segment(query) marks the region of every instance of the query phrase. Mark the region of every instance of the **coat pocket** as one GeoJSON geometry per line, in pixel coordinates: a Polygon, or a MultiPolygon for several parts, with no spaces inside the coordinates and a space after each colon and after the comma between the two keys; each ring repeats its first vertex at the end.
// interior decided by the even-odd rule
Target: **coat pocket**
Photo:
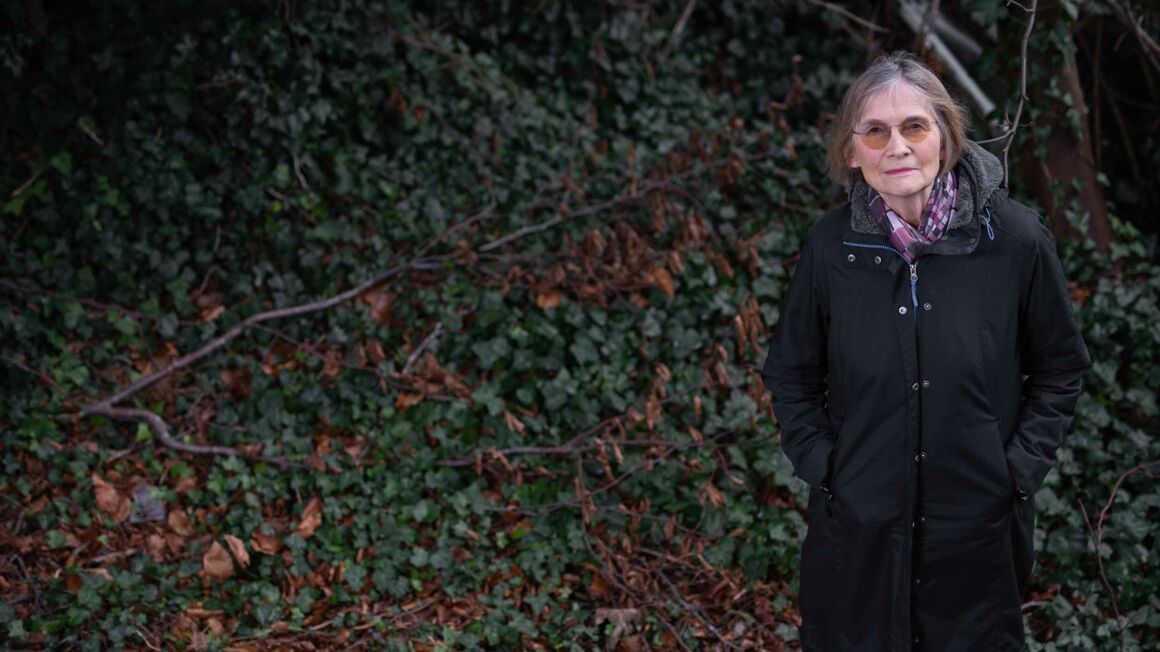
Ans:
{"type": "Polygon", "coordinates": [[[1035,496],[1030,494],[1026,500],[1016,500],[1014,505],[1012,518],[1011,533],[1012,554],[1019,594],[1021,598],[1025,595],[1028,589],[1034,565],[1035,496]]]}
{"type": "Polygon", "coordinates": [[[839,469],[839,464],[842,436],[842,432],[845,422],[845,417],[831,407],[827,410],[829,420],[834,433],[834,446],[830,456],[827,471],[827,475],[831,489],[834,487],[834,481],[839,469]]]}
{"type": "Polygon", "coordinates": [[[1015,480],[1014,475],[1007,460],[1006,450],[998,416],[988,415],[990,434],[990,440],[992,453],[991,457],[1000,477],[1002,477],[1003,484],[999,493],[1005,498],[1005,504],[1010,505],[1015,496],[1015,480]]]}

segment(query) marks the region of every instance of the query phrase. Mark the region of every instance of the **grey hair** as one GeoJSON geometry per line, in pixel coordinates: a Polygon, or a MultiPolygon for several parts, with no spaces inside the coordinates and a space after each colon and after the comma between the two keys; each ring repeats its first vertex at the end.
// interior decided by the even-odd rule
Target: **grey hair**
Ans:
{"type": "Polygon", "coordinates": [[[963,151],[969,114],[966,108],[951,96],[937,75],[910,52],[896,51],[878,57],[848,88],[839,106],[834,120],[830,127],[826,155],[826,163],[829,175],[835,181],[848,189],[858,178],[861,172],[849,166],[853,145],[854,128],[860,119],[869,98],[900,83],[905,83],[926,100],[931,109],[942,140],[943,156],[939,171],[940,175],[956,165],[963,151]]]}

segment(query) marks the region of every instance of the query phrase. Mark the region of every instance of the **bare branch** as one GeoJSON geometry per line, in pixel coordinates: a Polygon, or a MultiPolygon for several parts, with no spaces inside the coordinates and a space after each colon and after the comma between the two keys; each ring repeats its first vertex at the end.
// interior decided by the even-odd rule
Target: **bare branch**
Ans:
{"type": "Polygon", "coordinates": [[[111,407],[179,370],[189,366],[221,348],[254,325],[271,320],[311,313],[327,309],[353,298],[398,274],[411,268],[415,260],[397,266],[349,290],[327,299],[291,307],[266,311],[251,316],[196,351],[179,358],[169,366],[140,379],[109,397],[83,409],[81,414],[89,414],[99,407],[111,407]]]}
{"type": "MultiPolygon", "coordinates": [[[[939,60],[944,63],[958,86],[965,92],[981,116],[987,116],[995,109],[995,104],[986,94],[970,75],[955,55],[937,34],[926,33],[926,38],[939,60]]],[[[924,15],[921,3],[904,2],[901,7],[901,17],[915,33],[921,35],[923,29],[924,15]]]]}
{"type": "MultiPolygon", "coordinates": [[[[106,416],[113,419],[132,421],[144,421],[150,426],[154,433],[163,444],[173,449],[196,454],[209,454],[229,456],[242,456],[240,452],[234,448],[221,446],[204,446],[186,443],[173,437],[167,423],[158,415],[148,410],[135,408],[118,408],[97,404],[85,408],[83,414],[106,416]]],[[[283,458],[258,458],[263,460],[273,462],[284,466],[288,462],[283,458]]]]}

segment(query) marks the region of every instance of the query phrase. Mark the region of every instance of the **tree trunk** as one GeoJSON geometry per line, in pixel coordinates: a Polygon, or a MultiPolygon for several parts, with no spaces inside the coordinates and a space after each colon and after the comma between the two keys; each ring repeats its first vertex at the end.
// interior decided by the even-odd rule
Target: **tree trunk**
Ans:
{"type": "MultiPolygon", "coordinates": [[[[1090,216],[1087,234],[1102,253],[1108,251],[1112,236],[1102,187],[1097,179],[1098,171],[1094,164],[1089,115],[1074,57],[1066,57],[1062,63],[1056,63],[1052,53],[1037,48],[1033,37],[1028,53],[1029,65],[1040,70],[1051,70],[1050,74],[1039,76],[1039,82],[1027,91],[1032,105],[1044,109],[1034,126],[1038,128],[1047,127],[1046,156],[1042,160],[1029,151],[1021,151],[1019,157],[1019,176],[1028,186],[1028,191],[1043,204],[1053,232],[1057,238],[1082,238],[1083,234],[1068,222],[1063,210],[1077,199],[1090,216]],[[1059,101],[1048,98],[1046,92],[1052,79],[1057,79],[1060,91],[1071,98],[1074,110],[1078,113],[1082,133],[1077,136],[1070,125],[1066,110],[1059,101]],[[1056,181],[1061,192],[1058,197],[1052,191],[1056,181]]],[[[1043,30],[1049,30],[1061,19],[1059,2],[1042,2],[1039,9],[1043,30]]]]}

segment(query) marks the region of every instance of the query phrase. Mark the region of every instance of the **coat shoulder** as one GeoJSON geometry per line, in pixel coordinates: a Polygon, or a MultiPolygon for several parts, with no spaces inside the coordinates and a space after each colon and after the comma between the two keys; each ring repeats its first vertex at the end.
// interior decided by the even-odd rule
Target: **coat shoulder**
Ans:
{"type": "Polygon", "coordinates": [[[1007,196],[1002,196],[993,202],[995,214],[994,226],[1026,247],[1034,247],[1042,244],[1051,243],[1054,247],[1054,242],[1042,216],[1031,208],[1007,196]]]}
{"type": "Polygon", "coordinates": [[[841,239],[844,233],[850,224],[851,216],[851,208],[850,203],[846,202],[815,222],[809,229],[807,233],[807,242],[820,249],[833,242],[841,239]]]}

